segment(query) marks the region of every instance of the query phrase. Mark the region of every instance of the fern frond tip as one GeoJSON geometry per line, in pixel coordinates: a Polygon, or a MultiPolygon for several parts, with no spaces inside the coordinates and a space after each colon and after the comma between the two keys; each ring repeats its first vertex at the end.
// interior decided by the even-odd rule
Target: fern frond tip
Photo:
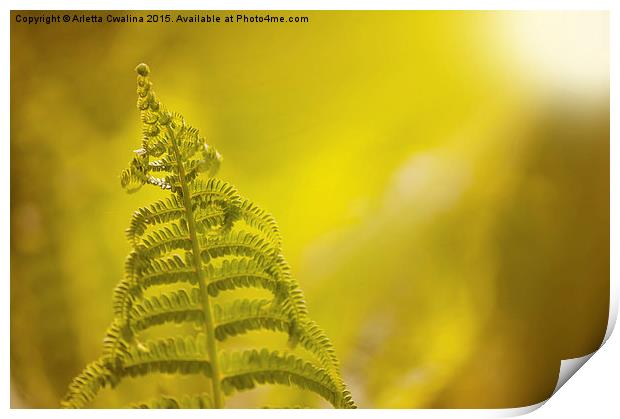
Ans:
{"type": "Polygon", "coordinates": [[[148,65],[144,63],[139,63],[141,64],[137,65],[135,69],[138,74],[144,77],[147,77],[150,73],[150,69],[148,65]]]}

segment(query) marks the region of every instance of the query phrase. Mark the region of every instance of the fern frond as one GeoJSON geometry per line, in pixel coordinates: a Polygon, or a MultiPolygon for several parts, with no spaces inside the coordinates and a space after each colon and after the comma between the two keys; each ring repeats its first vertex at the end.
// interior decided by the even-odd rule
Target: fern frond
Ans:
{"type": "Polygon", "coordinates": [[[183,207],[175,195],[170,198],[160,200],[146,207],[142,207],[135,211],[131,219],[130,224],[126,231],[126,235],[131,242],[135,243],[137,238],[141,236],[146,231],[149,226],[165,223],[181,218],[184,213],[183,207]]]}
{"type": "Polygon", "coordinates": [[[167,396],[163,395],[155,399],[145,402],[135,404],[131,407],[141,409],[198,409],[211,408],[212,404],[211,397],[206,393],[200,393],[202,394],[190,395],[185,395],[180,398],[176,398],[171,396],[167,396]]]}
{"type": "Polygon", "coordinates": [[[174,255],[170,257],[153,259],[148,261],[136,275],[138,287],[143,290],[151,286],[178,283],[187,283],[194,284],[197,282],[196,269],[189,263],[178,255],[174,255]]]}
{"type": "Polygon", "coordinates": [[[114,381],[114,372],[107,367],[103,359],[99,359],[87,365],[79,375],[75,377],[69,386],[66,396],[61,403],[61,407],[66,408],[81,408],[92,402],[100,390],[114,381]]]}
{"type": "Polygon", "coordinates": [[[205,345],[205,337],[202,333],[197,336],[181,337],[162,339],[154,341],[148,341],[144,344],[138,345],[131,348],[124,361],[121,376],[129,376],[133,377],[147,375],[154,372],[173,374],[203,374],[207,377],[211,377],[211,366],[207,360],[207,355],[204,349],[205,345]]]}
{"type": "Polygon", "coordinates": [[[190,250],[192,246],[191,239],[186,227],[173,222],[168,224],[164,227],[144,237],[136,247],[137,252],[144,258],[155,258],[172,251],[179,250],[190,250]]]}
{"type": "Polygon", "coordinates": [[[206,266],[206,275],[209,280],[207,287],[209,295],[215,297],[222,291],[253,287],[267,290],[271,292],[280,299],[286,298],[288,291],[288,283],[278,278],[276,274],[270,273],[254,260],[241,258],[241,259],[224,260],[220,267],[215,267],[211,264],[206,266]]]}
{"type": "Polygon", "coordinates": [[[289,310],[294,313],[294,317],[297,319],[305,319],[308,315],[307,306],[306,308],[305,298],[296,280],[286,273],[282,275],[287,281],[288,288],[287,293],[288,299],[283,302],[284,306],[289,310]]]}
{"type": "Polygon", "coordinates": [[[203,250],[201,254],[202,258],[205,263],[209,263],[212,259],[220,257],[237,256],[245,256],[250,257],[262,266],[270,265],[274,261],[277,256],[277,251],[271,244],[260,237],[251,233],[242,230],[223,234],[215,237],[205,237],[202,242],[203,250]]]}
{"type": "Polygon", "coordinates": [[[123,318],[127,317],[129,312],[131,309],[131,293],[135,286],[133,278],[126,277],[121,280],[116,286],[113,292],[113,305],[114,315],[118,318],[123,318]]]}
{"type": "Polygon", "coordinates": [[[124,170],[121,174],[121,186],[131,193],[138,191],[147,181],[148,175],[147,176],[148,157],[140,153],[136,153],[130,164],[129,168],[124,170]]]}
{"type": "Polygon", "coordinates": [[[323,330],[313,321],[305,319],[301,321],[293,321],[289,330],[289,344],[299,342],[302,347],[316,356],[323,368],[324,368],[341,391],[346,391],[346,387],[340,374],[339,362],[333,345],[323,330]]]}
{"type": "Polygon", "coordinates": [[[147,258],[149,256],[134,250],[130,254],[127,259],[125,265],[125,277],[116,287],[114,291],[113,302],[114,312],[117,317],[128,318],[132,308],[134,300],[141,297],[144,290],[154,285],[158,285],[188,282],[194,284],[197,282],[196,269],[186,262],[177,254],[167,257],[161,257],[147,258]]]}
{"type": "Polygon", "coordinates": [[[161,178],[150,175],[149,175],[147,176],[146,177],[146,183],[152,185],[157,186],[164,190],[172,190],[175,185],[175,182],[170,178],[172,177],[166,176],[165,178],[161,178]]]}
{"type": "Polygon", "coordinates": [[[133,331],[137,333],[150,327],[162,324],[168,322],[180,323],[190,321],[199,323],[204,321],[203,313],[199,294],[197,289],[193,289],[190,294],[184,290],[163,294],[146,299],[132,308],[131,323],[133,331]]]}
{"type": "Polygon", "coordinates": [[[303,360],[292,355],[281,355],[277,351],[269,352],[266,348],[260,351],[254,350],[239,353],[226,354],[221,359],[223,373],[222,388],[228,395],[235,390],[240,391],[253,389],[258,384],[268,383],[273,384],[293,385],[316,393],[338,408],[349,408],[355,406],[332,380],[326,372],[303,360]]]}
{"type": "Polygon", "coordinates": [[[236,189],[230,184],[224,181],[215,178],[211,178],[206,181],[198,180],[194,183],[191,190],[192,196],[192,204],[196,207],[204,207],[208,205],[240,205],[241,199],[236,189]]]}
{"type": "Polygon", "coordinates": [[[191,337],[183,337],[171,338],[148,342],[144,345],[134,346],[129,350],[122,366],[110,367],[105,359],[100,359],[88,365],[81,374],[76,377],[70,385],[68,392],[61,404],[62,407],[76,408],[83,407],[94,399],[99,391],[106,386],[115,387],[123,378],[128,376],[133,377],[147,375],[155,372],[173,374],[203,374],[207,377],[211,377],[211,367],[209,362],[205,360],[206,356],[204,349],[204,335],[199,335],[195,338],[191,337]]]}
{"type": "Polygon", "coordinates": [[[281,245],[281,237],[280,232],[274,217],[247,199],[244,199],[239,206],[239,211],[241,218],[245,221],[247,225],[258,230],[265,235],[266,238],[271,242],[274,247],[279,249],[281,245]]]}
{"type": "Polygon", "coordinates": [[[112,323],[107,330],[104,340],[104,354],[103,358],[107,364],[117,366],[129,353],[129,344],[128,340],[130,337],[130,333],[126,328],[126,326],[121,319],[117,318],[112,323]]]}
{"type": "Polygon", "coordinates": [[[271,306],[271,301],[267,300],[252,300],[245,299],[241,300],[235,300],[231,303],[223,307],[218,305],[214,306],[214,317],[216,325],[215,331],[215,335],[218,340],[223,341],[228,337],[232,337],[250,331],[263,329],[267,330],[288,332],[289,324],[289,320],[287,315],[278,311],[271,306]]]}
{"type": "Polygon", "coordinates": [[[285,308],[274,305],[272,301],[263,299],[253,300],[244,299],[234,301],[225,306],[215,305],[214,311],[216,326],[215,333],[217,339],[221,341],[250,331],[263,330],[279,331],[287,333],[291,339],[299,343],[306,350],[316,356],[321,365],[331,376],[334,381],[340,388],[345,389],[338,370],[339,364],[333,345],[324,332],[315,322],[308,320],[296,320],[293,313],[287,312],[285,308]]]}
{"type": "MultiPolygon", "coordinates": [[[[142,408],[186,408],[223,407],[225,394],[267,383],[291,385],[317,393],[336,407],[356,407],[341,378],[334,349],[324,332],[309,318],[303,294],[281,252],[281,237],[274,217],[243,197],[232,185],[214,177],[223,159],[180,114],[168,111],[154,93],[147,65],[138,65],[138,100],[143,134],[141,147],[134,151],[128,167],[121,175],[121,186],[133,193],[145,185],[155,185],[169,195],[134,212],[126,232],[132,248],[125,262],[125,275],[116,287],[113,296],[114,319],[105,334],[102,357],[89,365],[72,381],[62,407],[85,407],[104,386],[113,388],[126,377],[148,376],[154,373],[205,375],[211,383],[211,392],[196,395],[162,396],[134,406],[142,408]],[[311,354],[311,361],[265,349],[232,354],[219,347],[229,338],[254,330],[269,330],[287,333],[291,349],[298,345],[311,354]],[[146,340],[142,335],[146,330],[165,323],[191,323],[203,329],[199,334],[146,340]],[[215,304],[221,291],[256,288],[268,291],[273,295],[268,299],[232,299],[231,303],[215,304]]],[[[152,337],[159,330],[149,330],[152,337]]]]}
{"type": "Polygon", "coordinates": [[[113,302],[115,317],[128,318],[132,308],[134,300],[141,297],[144,290],[152,286],[177,283],[188,283],[195,284],[197,280],[196,270],[185,262],[180,256],[176,254],[169,257],[149,259],[142,257],[140,253],[132,251],[127,259],[125,269],[125,278],[119,282],[114,291],[113,302]]]}
{"type": "Polygon", "coordinates": [[[195,220],[199,233],[207,234],[218,229],[229,229],[237,218],[236,211],[233,207],[226,207],[212,206],[204,210],[195,210],[196,216],[195,220]]]}

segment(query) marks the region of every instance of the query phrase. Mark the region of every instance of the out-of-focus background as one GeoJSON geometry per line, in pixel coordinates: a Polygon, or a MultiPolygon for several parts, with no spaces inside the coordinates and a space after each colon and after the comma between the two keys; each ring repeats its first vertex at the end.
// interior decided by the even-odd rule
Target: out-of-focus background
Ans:
{"type": "MultiPolygon", "coordinates": [[[[464,407],[515,407],[537,403],[552,394],[561,359],[583,356],[599,347],[607,325],[609,281],[609,104],[608,14],[593,12],[424,12],[294,12],[280,16],[310,16],[310,23],[256,24],[17,24],[15,15],[34,16],[44,12],[11,12],[11,394],[13,407],[57,407],[71,378],[100,354],[103,334],[112,318],[111,297],[129,247],[123,232],[134,209],[162,195],[151,188],[129,196],[120,189],[119,175],[140,143],[140,125],[135,103],[135,64],[148,62],[159,98],[171,109],[182,113],[225,157],[220,175],[277,218],[284,237],[284,252],[305,292],[311,315],[334,341],[346,380],[359,406],[373,408],[464,407]]],[[[283,400],[311,406],[324,406],[313,396],[275,386],[233,397],[232,406],[260,406],[283,400]]],[[[126,401],[112,391],[102,395],[109,405],[126,401]]],[[[165,376],[152,392],[176,389],[165,376]]],[[[123,385],[123,397],[138,395],[142,390],[123,385]]],[[[205,383],[187,382],[182,385],[203,389],[205,383]]]]}

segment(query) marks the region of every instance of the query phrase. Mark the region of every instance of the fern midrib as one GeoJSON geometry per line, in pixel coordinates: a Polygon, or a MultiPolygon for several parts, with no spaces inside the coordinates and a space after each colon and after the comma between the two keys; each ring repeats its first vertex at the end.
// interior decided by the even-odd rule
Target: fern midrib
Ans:
{"type": "Polygon", "coordinates": [[[183,197],[183,204],[185,209],[189,232],[193,250],[193,258],[200,290],[203,309],[204,319],[203,325],[206,336],[206,347],[211,367],[212,377],[211,375],[214,408],[223,408],[219,364],[217,353],[215,333],[212,310],[210,306],[209,296],[202,267],[201,253],[197,233],[192,206],[191,194],[187,183],[185,179],[185,172],[174,132],[168,124],[167,129],[170,136],[173,147],[179,173],[179,181],[181,185],[183,197]]]}

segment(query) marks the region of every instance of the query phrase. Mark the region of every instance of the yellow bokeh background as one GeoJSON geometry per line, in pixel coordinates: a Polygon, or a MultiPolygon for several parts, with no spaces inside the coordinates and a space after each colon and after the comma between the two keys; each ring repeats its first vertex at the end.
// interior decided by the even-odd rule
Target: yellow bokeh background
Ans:
{"type": "MultiPolygon", "coordinates": [[[[11,394],[13,407],[57,407],[72,377],[100,354],[102,337],[112,317],[111,292],[121,277],[129,246],[123,233],[133,210],[163,195],[150,188],[129,196],[120,189],[119,175],[140,143],[140,125],[135,103],[135,64],[148,62],[159,98],[172,110],[182,113],[225,157],[220,176],[276,217],[284,238],[284,252],[305,294],[311,315],[333,340],[345,378],[360,408],[518,407],[543,401],[555,388],[560,360],[584,355],[599,347],[607,325],[609,290],[609,52],[608,14],[599,12],[270,12],[283,16],[309,16],[309,23],[199,24],[24,24],[15,18],[65,12],[15,12],[11,13],[11,394]]],[[[324,407],[315,397],[275,386],[231,398],[230,406],[245,407],[291,404],[324,407]]],[[[104,402],[117,407],[140,396],[182,388],[199,389],[204,383],[163,378],[157,385],[127,386],[103,395],[104,402]]],[[[276,338],[257,334],[247,337],[248,345],[276,338]]],[[[103,16],[126,12],[96,12],[103,16]]]]}

